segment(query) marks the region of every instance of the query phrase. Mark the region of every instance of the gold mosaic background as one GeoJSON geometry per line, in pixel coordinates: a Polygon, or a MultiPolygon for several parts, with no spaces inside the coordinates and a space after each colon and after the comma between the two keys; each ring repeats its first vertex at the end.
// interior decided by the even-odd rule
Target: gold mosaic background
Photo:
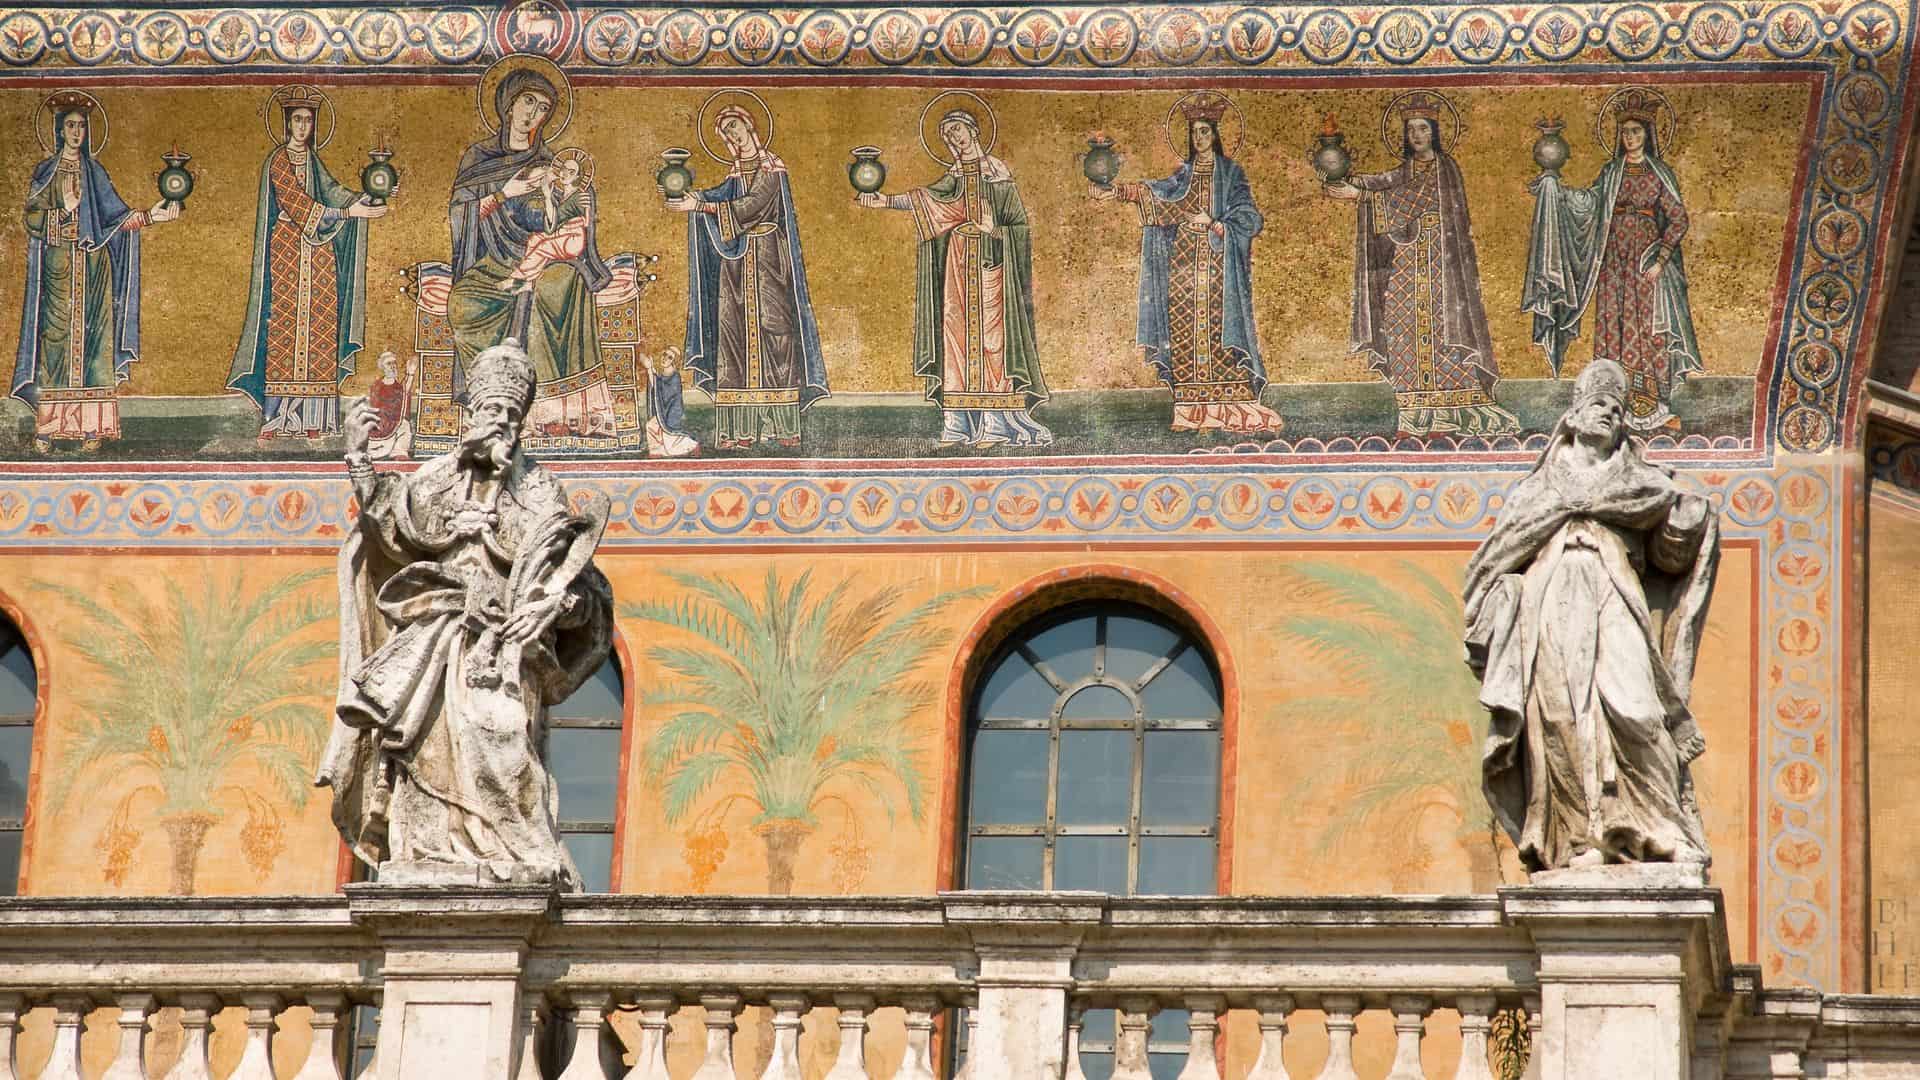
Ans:
{"type": "MultiPolygon", "coordinates": [[[[101,158],[130,205],[152,206],[159,154],[175,143],[192,153],[199,184],[182,220],[145,234],[145,348],[126,392],[169,395],[221,394],[244,311],[258,169],[270,147],[258,109],[272,88],[95,89],[110,116],[111,140],[101,158]]],[[[1056,389],[1153,386],[1132,344],[1139,233],[1130,208],[1090,203],[1077,161],[1090,131],[1109,132],[1127,156],[1122,177],[1165,176],[1176,163],[1161,126],[1180,90],[1066,91],[987,89],[1001,126],[996,152],[1013,168],[1034,225],[1035,295],[1046,375],[1056,389]]],[[[919,390],[910,374],[913,238],[908,216],[856,209],[846,179],[847,148],[869,142],[884,148],[891,191],[932,181],[939,169],[919,148],[918,113],[939,88],[933,86],[766,88],[777,121],[773,147],[789,165],[831,381],[836,392],[919,390]]],[[[1709,375],[1753,374],[1761,362],[1811,87],[1794,84],[1661,84],[1683,120],[1676,145],[1662,152],[1677,171],[1692,218],[1686,249],[1693,307],[1709,375]]],[[[1393,165],[1379,139],[1380,110],[1399,89],[1229,91],[1248,118],[1240,159],[1268,225],[1255,246],[1255,301],[1268,369],[1275,382],[1362,381],[1373,378],[1346,350],[1353,251],[1353,208],[1322,197],[1305,154],[1326,113],[1336,115],[1362,172],[1393,165]]],[[[471,84],[330,87],[339,126],[323,156],[337,179],[356,188],[366,149],[390,139],[403,180],[395,210],[372,228],[366,357],[349,391],[369,382],[378,350],[411,351],[411,303],[400,293],[402,268],[450,254],[444,202],[463,148],[482,137],[471,84]]],[[[1530,318],[1517,310],[1531,219],[1532,121],[1542,114],[1565,115],[1574,155],[1565,176],[1588,183],[1603,160],[1590,135],[1592,113],[1612,90],[1608,85],[1447,89],[1467,125],[1455,153],[1467,183],[1487,313],[1504,377],[1544,377],[1547,365],[1529,345],[1530,318]]],[[[600,162],[600,251],[657,253],[659,282],[646,298],[644,349],[680,344],[685,312],[685,232],[680,215],[663,210],[652,180],[660,148],[694,144],[694,117],[708,89],[590,85],[580,87],[575,118],[555,144],[587,147],[600,162]]],[[[0,90],[0,206],[23,205],[32,162],[43,156],[32,132],[44,90],[0,90]]],[[[0,326],[18,328],[25,239],[18,214],[0,217],[0,326]]],[[[700,155],[693,162],[701,187],[719,182],[724,168],[700,155]]],[[[1584,364],[1590,345],[1584,338],[1571,349],[1572,365],[1584,364]]]]}

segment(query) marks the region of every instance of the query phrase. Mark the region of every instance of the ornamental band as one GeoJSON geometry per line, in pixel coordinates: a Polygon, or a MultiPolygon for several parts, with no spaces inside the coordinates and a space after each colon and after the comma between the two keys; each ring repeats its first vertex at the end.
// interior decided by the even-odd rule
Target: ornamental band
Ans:
{"type": "Polygon", "coordinates": [[[1495,816],[1513,839],[1528,871],[1640,862],[1707,863],[1708,852],[1688,765],[1706,749],[1689,704],[1691,681],[1718,560],[1718,522],[1705,497],[1681,489],[1669,471],[1646,462],[1641,442],[1626,433],[1628,378],[1617,363],[1597,360],[1580,375],[1573,400],[1532,471],[1514,487],[1490,536],[1471,559],[1466,578],[1467,659],[1482,681],[1481,702],[1491,715],[1483,756],[1484,787],[1495,816]]]}
{"type": "Polygon", "coordinates": [[[582,879],[557,835],[557,790],[544,758],[546,711],[576,690],[601,665],[611,646],[611,586],[590,561],[607,521],[603,497],[574,513],[559,482],[519,449],[520,428],[535,393],[536,375],[524,351],[512,339],[475,356],[468,379],[468,427],[460,446],[409,475],[373,471],[365,452],[376,414],[363,401],[349,415],[347,465],[362,514],[340,556],[341,682],[333,731],[315,782],[335,789],[334,820],[357,857],[380,870],[382,880],[553,883],[576,892],[582,879]]]}

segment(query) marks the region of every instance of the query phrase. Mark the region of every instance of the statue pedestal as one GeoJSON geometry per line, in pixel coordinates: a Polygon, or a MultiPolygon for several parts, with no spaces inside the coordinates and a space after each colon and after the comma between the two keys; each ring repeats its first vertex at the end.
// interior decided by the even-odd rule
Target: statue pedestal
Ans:
{"type": "Polygon", "coordinates": [[[506,885],[488,887],[381,883],[347,885],[352,922],[373,930],[383,946],[384,995],[375,1080],[432,1077],[506,1078],[517,1074],[517,1055],[522,1044],[521,976],[533,936],[550,922],[558,893],[553,886],[506,885]]]}
{"type": "Polygon", "coordinates": [[[1538,975],[1543,1029],[1533,1051],[1537,1080],[1687,1080],[1692,1075],[1693,1021],[1708,999],[1722,993],[1731,970],[1724,908],[1720,890],[1704,888],[1701,868],[1603,867],[1535,875],[1530,886],[1501,889],[1500,896],[1507,920],[1528,930],[1538,949],[1538,975]]]}

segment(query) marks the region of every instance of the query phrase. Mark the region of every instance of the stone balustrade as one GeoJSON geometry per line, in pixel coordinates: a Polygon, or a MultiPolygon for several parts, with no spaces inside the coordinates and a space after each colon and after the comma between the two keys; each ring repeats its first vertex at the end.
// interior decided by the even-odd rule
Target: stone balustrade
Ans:
{"type": "Polygon", "coordinates": [[[1388,1080],[1495,1080],[1486,1049],[1497,1013],[1522,1007],[1533,1046],[1527,1076],[1542,1079],[1920,1076],[1920,1000],[1762,988],[1756,970],[1730,964],[1722,903],[1717,890],[1517,888],[1481,897],[1111,898],[1086,894],[951,893],[927,897],[821,898],[558,896],[540,890],[354,886],[341,896],[302,898],[23,898],[0,901],[0,1080],[210,1080],[209,1033],[220,1010],[244,1010],[235,1080],[344,1080],[344,1023],[353,1006],[380,1003],[384,1011],[371,1080],[451,1076],[513,1080],[801,1080],[806,1054],[827,1065],[826,1080],[929,1080],[946,1074],[940,1049],[966,1017],[966,1080],[1083,1080],[1083,1027],[1091,1010],[1114,1010],[1114,1080],[1148,1080],[1148,1033],[1156,1010],[1186,1011],[1185,1080],[1225,1078],[1219,1035],[1229,1013],[1258,1043],[1247,1080],[1375,1080],[1354,1052],[1360,1014],[1383,1009],[1392,1029],[1388,1080]],[[16,1037],[28,1009],[52,1010],[51,1056],[30,1076],[16,1058],[16,1037]],[[1458,1014],[1458,1063],[1430,1078],[1421,1053],[1437,1009],[1458,1014]],[[1308,1022],[1325,1046],[1310,1075],[1290,1074],[1283,1054],[1308,1022]],[[162,1074],[146,1061],[162,1011],[180,1030],[177,1056],[162,1074]],[[747,1008],[763,1033],[753,1062],[735,1056],[747,1008]],[[274,1051],[297,1005],[311,1048],[274,1051]],[[891,1024],[885,1068],[870,1054],[876,1010],[891,1024]],[[119,1029],[110,1064],[102,1054],[110,1015],[119,1029]],[[82,1030],[94,1016],[93,1060],[83,1060],[82,1030]]]}

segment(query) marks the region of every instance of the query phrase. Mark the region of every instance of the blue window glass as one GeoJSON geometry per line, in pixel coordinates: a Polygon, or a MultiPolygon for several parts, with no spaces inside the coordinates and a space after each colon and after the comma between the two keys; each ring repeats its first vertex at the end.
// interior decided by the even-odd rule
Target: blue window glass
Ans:
{"type": "Polygon", "coordinates": [[[619,786],[625,687],[616,660],[610,657],[577,691],[549,710],[547,753],[559,797],[561,837],[581,873],[587,892],[606,892],[610,887],[613,863],[619,854],[614,850],[613,835],[619,786]]]}
{"type": "Polygon", "coordinates": [[[37,671],[23,635],[12,623],[0,615],[0,896],[18,893],[20,856],[27,803],[38,689],[37,671]]]}
{"type": "MultiPolygon", "coordinates": [[[[984,667],[970,706],[962,886],[974,889],[1094,890],[1119,895],[1205,895],[1217,889],[1223,691],[1216,667],[1199,638],[1156,611],[1125,603],[1078,604],[1049,614],[1017,630],[984,667]]],[[[1155,1015],[1148,1058],[1154,1080],[1173,1080],[1186,1064],[1187,1013],[1172,1009],[1155,1015]]],[[[1115,1012],[1095,1009],[1086,1015],[1080,1059],[1088,1080],[1108,1078],[1114,1069],[1115,1012]]],[[[965,1025],[956,1024],[956,1059],[965,1058],[965,1025]]]]}

